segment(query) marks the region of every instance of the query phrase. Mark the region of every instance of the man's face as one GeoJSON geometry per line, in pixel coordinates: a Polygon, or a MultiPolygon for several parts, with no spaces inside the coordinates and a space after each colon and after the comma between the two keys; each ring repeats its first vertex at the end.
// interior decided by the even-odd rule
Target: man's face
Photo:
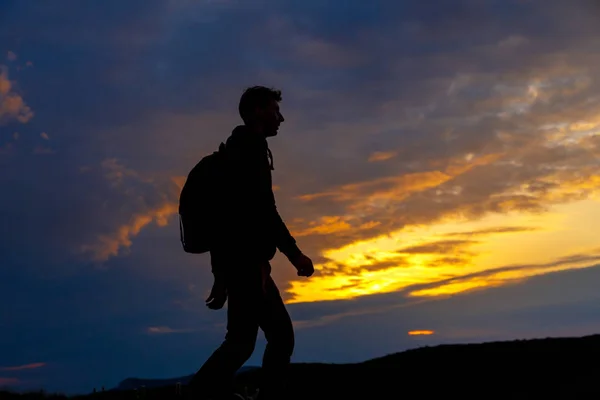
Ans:
{"type": "Polygon", "coordinates": [[[283,115],[281,114],[278,102],[273,100],[268,103],[266,107],[257,109],[257,113],[259,122],[263,130],[265,137],[277,136],[279,126],[284,120],[283,115]]]}

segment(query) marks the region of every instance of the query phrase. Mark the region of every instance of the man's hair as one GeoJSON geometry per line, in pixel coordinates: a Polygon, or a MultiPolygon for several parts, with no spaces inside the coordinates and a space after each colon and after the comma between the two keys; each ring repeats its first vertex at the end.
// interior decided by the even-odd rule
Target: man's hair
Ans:
{"type": "Polygon", "coordinates": [[[280,102],[282,99],[281,91],[275,89],[262,86],[254,86],[246,89],[243,93],[240,100],[238,109],[241,117],[246,123],[251,117],[256,107],[262,108],[267,106],[270,101],[274,100],[280,102]]]}

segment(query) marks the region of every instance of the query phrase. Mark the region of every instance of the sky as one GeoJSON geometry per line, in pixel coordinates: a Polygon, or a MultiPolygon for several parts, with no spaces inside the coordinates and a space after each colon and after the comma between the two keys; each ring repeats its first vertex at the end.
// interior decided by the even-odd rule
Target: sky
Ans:
{"type": "MultiPolygon", "coordinates": [[[[304,252],[313,259],[317,271],[312,278],[301,278],[281,253],[273,261],[273,274],[294,321],[296,335],[295,362],[356,362],[425,345],[591,334],[599,331],[600,241],[593,227],[600,218],[600,6],[593,0],[464,0],[341,2],[274,0],[56,0],[3,0],[0,9],[0,386],[78,393],[113,387],[126,377],[165,378],[193,374],[224,338],[226,309],[212,312],[203,305],[212,284],[208,255],[185,254],[179,241],[177,207],[182,181],[197,161],[217,148],[241,121],[236,109],[245,87],[261,85],[282,89],[281,110],[286,119],[277,137],[268,139],[275,158],[273,176],[278,209],[304,252]]],[[[249,365],[259,365],[265,342],[262,333],[249,365]]]]}

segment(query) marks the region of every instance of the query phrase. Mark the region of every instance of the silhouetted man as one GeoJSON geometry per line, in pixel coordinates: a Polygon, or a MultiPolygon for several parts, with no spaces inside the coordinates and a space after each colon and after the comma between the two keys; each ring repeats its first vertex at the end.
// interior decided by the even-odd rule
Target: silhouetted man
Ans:
{"type": "Polygon", "coordinates": [[[212,271],[215,279],[207,304],[210,309],[220,309],[228,299],[227,322],[227,333],[224,341],[192,379],[191,386],[195,394],[217,399],[231,397],[231,385],[235,373],[253,354],[259,327],[263,330],[268,343],[263,357],[262,374],[263,379],[258,398],[262,400],[281,398],[285,375],[294,347],[294,333],[292,323],[278,289],[270,274],[271,270],[270,262],[278,249],[285,254],[301,276],[310,277],[314,272],[313,262],[299,250],[294,239],[278,213],[272,188],[273,157],[267,143],[267,137],[276,136],[280,125],[284,120],[279,107],[282,92],[257,85],[243,92],[239,105],[239,113],[245,124],[236,127],[226,142],[224,182],[227,187],[222,205],[224,210],[211,254],[212,271]]]}

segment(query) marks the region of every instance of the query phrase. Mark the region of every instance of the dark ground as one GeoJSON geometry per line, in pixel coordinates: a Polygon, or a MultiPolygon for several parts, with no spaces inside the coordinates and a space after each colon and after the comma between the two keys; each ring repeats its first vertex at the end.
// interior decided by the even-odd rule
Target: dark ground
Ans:
{"type": "MultiPolygon", "coordinates": [[[[558,338],[462,345],[444,345],[415,349],[355,364],[293,364],[290,370],[289,393],[285,400],[308,399],[434,399],[455,397],[461,399],[600,399],[600,334],[579,338],[558,338]]],[[[173,384],[160,388],[149,388],[143,393],[130,390],[110,391],[84,396],[71,397],[71,399],[88,400],[180,399],[173,384]]],[[[261,370],[247,370],[238,376],[238,385],[252,387],[261,370]]],[[[0,399],[31,400],[42,398],[40,393],[20,394],[0,392],[0,399]]]]}

